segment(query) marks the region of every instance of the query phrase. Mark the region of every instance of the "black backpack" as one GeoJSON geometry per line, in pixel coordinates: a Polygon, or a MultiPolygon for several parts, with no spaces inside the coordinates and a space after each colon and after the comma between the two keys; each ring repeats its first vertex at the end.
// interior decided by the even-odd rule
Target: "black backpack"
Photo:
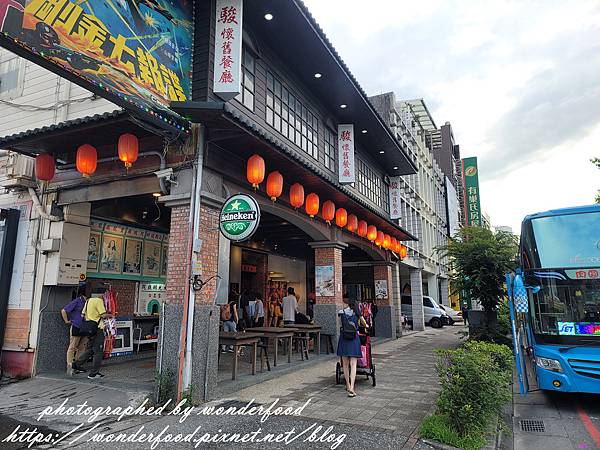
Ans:
{"type": "Polygon", "coordinates": [[[341,317],[341,325],[342,323],[341,332],[342,338],[348,340],[355,340],[357,333],[357,328],[354,322],[351,321],[349,316],[344,312],[342,312],[341,317]]]}

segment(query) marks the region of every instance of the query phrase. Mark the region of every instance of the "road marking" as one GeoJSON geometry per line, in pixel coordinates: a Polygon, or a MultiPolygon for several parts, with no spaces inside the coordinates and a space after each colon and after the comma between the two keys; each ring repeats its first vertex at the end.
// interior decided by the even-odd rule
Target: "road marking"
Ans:
{"type": "Polygon", "coordinates": [[[595,426],[590,418],[581,406],[577,406],[579,416],[589,434],[597,446],[600,447],[600,430],[595,426]]]}

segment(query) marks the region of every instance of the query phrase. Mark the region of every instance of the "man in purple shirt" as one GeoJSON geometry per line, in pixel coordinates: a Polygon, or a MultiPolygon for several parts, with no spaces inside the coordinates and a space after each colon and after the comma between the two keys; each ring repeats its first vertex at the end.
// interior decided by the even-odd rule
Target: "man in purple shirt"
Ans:
{"type": "Polygon", "coordinates": [[[84,336],[79,336],[78,332],[82,322],[82,312],[85,305],[86,298],[85,294],[86,286],[84,284],[79,286],[76,298],[74,299],[61,310],[61,316],[66,324],[71,325],[70,330],[70,341],[66,356],[67,366],[67,374],[71,375],[84,372],[86,370],[78,366],[75,362],[75,357],[81,355],[86,350],[88,342],[88,337],[84,336]]]}

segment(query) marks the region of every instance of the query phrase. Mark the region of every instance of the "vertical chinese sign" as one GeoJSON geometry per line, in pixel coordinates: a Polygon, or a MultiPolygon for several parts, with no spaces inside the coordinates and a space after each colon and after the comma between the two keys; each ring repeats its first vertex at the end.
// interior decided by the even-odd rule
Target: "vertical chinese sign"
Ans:
{"type": "Polygon", "coordinates": [[[402,218],[401,211],[401,202],[400,181],[401,177],[390,177],[389,193],[390,215],[390,219],[394,220],[402,218]]]}
{"type": "Polygon", "coordinates": [[[224,100],[228,101],[241,93],[241,81],[242,36],[243,0],[216,0],[214,64],[213,92],[224,100]]]}
{"type": "Polygon", "coordinates": [[[480,203],[480,199],[478,175],[477,158],[475,157],[471,157],[462,159],[463,186],[464,190],[464,200],[465,222],[465,226],[482,226],[482,221],[480,203]]]}
{"type": "Polygon", "coordinates": [[[353,124],[340,124],[338,127],[338,143],[339,177],[339,182],[343,184],[355,183],[354,143],[355,141],[354,134],[354,129],[353,124]]]}

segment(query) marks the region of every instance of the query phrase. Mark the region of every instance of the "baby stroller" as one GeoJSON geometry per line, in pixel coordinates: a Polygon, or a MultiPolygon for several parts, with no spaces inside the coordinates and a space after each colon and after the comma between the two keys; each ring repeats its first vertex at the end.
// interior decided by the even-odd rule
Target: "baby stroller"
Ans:
{"type": "MultiPolygon", "coordinates": [[[[357,375],[365,375],[367,380],[371,377],[372,379],[372,386],[376,387],[376,382],[375,365],[373,364],[371,346],[371,337],[368,333],[368,330],[361,328],[359,331],[359,335],[361,342],[361,349],[362,357],[357,360],[357,375]]],[[[336,384],[341,384],[343,381],[343,367],[340,359],[336,364],[336,384]]]]}

